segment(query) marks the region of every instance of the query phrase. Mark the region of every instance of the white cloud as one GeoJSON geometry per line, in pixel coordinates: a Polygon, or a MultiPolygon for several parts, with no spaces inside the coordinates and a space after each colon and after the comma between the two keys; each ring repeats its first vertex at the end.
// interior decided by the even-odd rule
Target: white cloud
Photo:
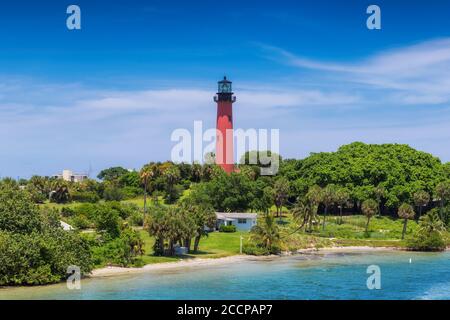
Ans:
{"type": "MultiPolygon", "coordinates": [[[[15,79],[9,82],[5,80],[0,89],[0,165],[2,172],[12,172],[12,175],[49,174],[64,167],[79,166],[82,162],[86,168],[88,161],[98,161],[98,167],[102,168],[112,161],[132,167],[137,167],[150,160],[165,160],[170,158],[170,150],[173,144],[170,140],[171,131],[178,128],[191,129],[195,120],[203,120],[205,129],[214,127],[216,108],[213,101],[214,91],[190,88],[155,89],[147,90],[94,90],[78,84],[57,85],[28,79],[15,79]],[[33,162],[28,169],[23,169],[25,158],[33,162]]],[[[260,88],[249,86],[242,90],[238,89],[235,113],[238,116],[234,125],[244,127],[271,128],[273,118],[283,118],[283,112],[291,113],[303,108],[327,107],[338,105],[350,105],[358,102],[358,97],[337,92],[329,92],[317,90],[291,90],[276,88],[260,88]]]]}
{"type": "Polygon", "coordinates": [[[450,38],[446,38],[424,42],[411,46],[387,50],[364,59],[349,63],[325,62],[305,58],[282,49],[267,46],[263,47],[274,55],[276,59],[295,67],[327,72],[326,75],[335,77],[336,82],[344,81],[348,83],[357,83],[365,85],[367,90],[380,89],[385,89],[393,91],[383,93],[386,100],[393,103],[422,105],[427,104],[440,104],[450,102],[450,38]]]}

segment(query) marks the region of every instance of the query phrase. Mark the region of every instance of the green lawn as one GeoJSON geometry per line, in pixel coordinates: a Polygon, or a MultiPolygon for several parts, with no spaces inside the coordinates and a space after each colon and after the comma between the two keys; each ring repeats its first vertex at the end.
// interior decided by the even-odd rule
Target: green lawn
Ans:
{"type": "MultiPolygon", "coordinates": [[[[144,206],[144,198],[145,197],[141,196],[139,197],[138,197],[131,199],[122,200],[121,202],[124,203],[129,203],[137,205],[139,208],[143,208],[144,206]]],[[[148,196],[147,199],[147,204],[148,206],[152,204],[152,200],[151,196],[148,196]]],[[[164,199],[163,196],[158,196],[158,200],[160,203],[164,203],[164,199]]]]}
{"type": "Polygon", "coordinates": [[[248,241],[248,232],[223,233],[221,232],[211,232],[208,236],[201,239],[199,247],[199,253],[194,254],[190,254],[183,258],[177,257],[163,257],[153,256],[153,250],[154,238],[149,235],[145,230],[140,230],[141,235],[145,243],[144,247],[145,253],[142,258],[143,262],[146,264],[175,261],[188,258],[219,258],[239,254],[240,246],[240,237],[243,236],[243,245],[248,241]]]}

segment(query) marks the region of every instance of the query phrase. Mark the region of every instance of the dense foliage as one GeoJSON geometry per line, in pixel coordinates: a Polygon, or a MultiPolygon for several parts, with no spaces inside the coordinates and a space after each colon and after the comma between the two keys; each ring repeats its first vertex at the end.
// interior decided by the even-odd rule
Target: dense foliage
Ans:
{"type": "Polygon", "coordinates": [[[433,209],[426,215],[421,217],[420,220],[419,228],[412,239],[408,243],[408,247],[413,250],[424,251],[438,251],[446,249],[446,244],[443,238],[443,233],[445,230],[445,226],[440,218],[437,210],[433,209]]]}
{"type": "Polygon", "coordinates": [[[330,184],[334,184],[348,189],[354,202],[360,204],[365,200],[376,196],[376,188],[383,188],[385,192],[382,198],[383,205],[393,210],[403,202],[412,203],[414,193],[421,190],[425,191],[429,194],[434,194],[436,185],[446,178],[445,174],[448,170],[448,165],[443,166],[439,159],[427,153],[416,150],[406,145],[392,144],[373,145],[356,142],[341,147],[335,152],[327,152],[317,153],[301,160],[287,160],[283,162],[280,174],[286,176],[292,183],[293,195],[305,195],[311,186],[316,185],[323,187],[330,184]]]}
{"type": "Polygon", "coordinates": [[[21,191],[17,186],[0,183],[0,285],[35,284],[45,284],[60,281],[68,276],[67,271],[68,267],[74,265],[80,267],[82,274],[89,272],[92,268],[90,252],[88,245],[77,233],[64,231],[59,223],[59,215],[52,211],[45,211],[41,212],[37,206],[33,204],[28,193],[21,191]]]}
{"type": "MultiPolygon", "coordinates": [[[[55,178],[35,176],[27,180],[2,179],[0,185],[0,284],[39,284],[60,281],[66,277],[66,270],[69,265],[79,265],[85,274],[94,266],[110,265],[135,266],[143,264],[144,242],[139,228],[146,230],[154,240],[153,251],[155,255],[173,256],[177,246],[186,247],[191,254],[200,252],[200,242],[215,225],[215,211],[228,212],[260,212],[258,225],[251,231],[251,242],[245,245],[244,252],[251,254],[267,254],[279,252],[282,238],[280,227],[291,214],[294,227],[289,236],[303,234],[308,237],[365,239],[382,236],[382,232],[389,233],[397,239],[405,238],[412,250],[441,250],[445,248],[450,220],[450,163],[442,164],[439,159],[405,145],[395,144],[373,145],[357,142],[340,147],[336,152],[315,153],[303,159],[283,159],[277,154],[269,154],[270,159],[279,159],[280,169],[276,176],[261,175],[261,166],[267,168],[268,164],[260,157],[256,157],[256,163],[249,163],[255,152],[247,152],[233,174],[228,174],[214,164],[193,164],[165,162],[150,162],[137,171],[115,166],[104,170],[98,175],[99,180],[87,179],[81,182],[68,182],[55,178]],[[393,230],[375,230],[381,222],[397,220],[402,227],[393,230]],[[74,227],[77,231],[63,231],[60,225],[60,218],[74,227]],[[351,228],[343,222],[351,214],[359,214],[351,228]],[[143,201],[143,207],[123,201],[143,201]],[[59,211],[50,210],[54,205],[59,211]],[[40,209],[36,204],[43,204],[40,209]]],[[[234,231],[233,227],[222,228],[221,232],[234,231]]]]}

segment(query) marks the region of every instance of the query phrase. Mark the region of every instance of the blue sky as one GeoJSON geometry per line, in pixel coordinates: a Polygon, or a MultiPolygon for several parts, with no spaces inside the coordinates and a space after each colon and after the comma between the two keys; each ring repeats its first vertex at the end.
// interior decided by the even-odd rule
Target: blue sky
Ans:
{"type": "Polygon", "coordinates": [[[396,142],[405,143],[438,156],[444,161],[450,161],[450,2],[437,0],[423,1],[221,1],[18,1],[0,6],[0,176],[27,177],[33,174],[49,175],[67,168],[85,172],[90,166],[94,174],[103,168],[116,165],[137,169],[150,160],[168,160],[174,143],[170,141],[171,132],[178,128],[192,129],[194,120],[204,120],[204,127],[213,127],[216,112],[212,97],[216,89],[216,81],[226,74],[233,81],[236,97],[234,124],[239,128],[280,128],[281,153],[285,157],[305,157],[311,152],[332,151],[343,144],[355,141],[374,143],[396,142]],[[72,3],[81,7],[82,30],[70,31],[66,28],[66,9],[72,3]],[[381,7],[382,30],[366,29],[366,9],[372,3],[381,7]]]}

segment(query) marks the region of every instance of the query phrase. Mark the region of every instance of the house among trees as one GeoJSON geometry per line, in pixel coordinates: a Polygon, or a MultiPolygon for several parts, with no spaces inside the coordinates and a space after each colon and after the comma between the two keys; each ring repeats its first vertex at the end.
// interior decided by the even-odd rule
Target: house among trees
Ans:
{"type": "Polygon", "coordinates": [[[77,173],[73,173],[73,171],[65,169],[66,170],[63,170],[62,174],[57,174],[53,176],[58,179],[63,179],[64,181],[73,182],[80,182],[88,178],[88,175],[86,174],[77,173]]]}
{"type": "Polygon", "coordinates": [[[225,213],[221,212],[216,212],[216,228],[219,229],[221,225],[227,226],[234,225],[237,230],[249,231],[251,228],[257,224],[257,213],[243,213],[229,212],[225,213]]]}

